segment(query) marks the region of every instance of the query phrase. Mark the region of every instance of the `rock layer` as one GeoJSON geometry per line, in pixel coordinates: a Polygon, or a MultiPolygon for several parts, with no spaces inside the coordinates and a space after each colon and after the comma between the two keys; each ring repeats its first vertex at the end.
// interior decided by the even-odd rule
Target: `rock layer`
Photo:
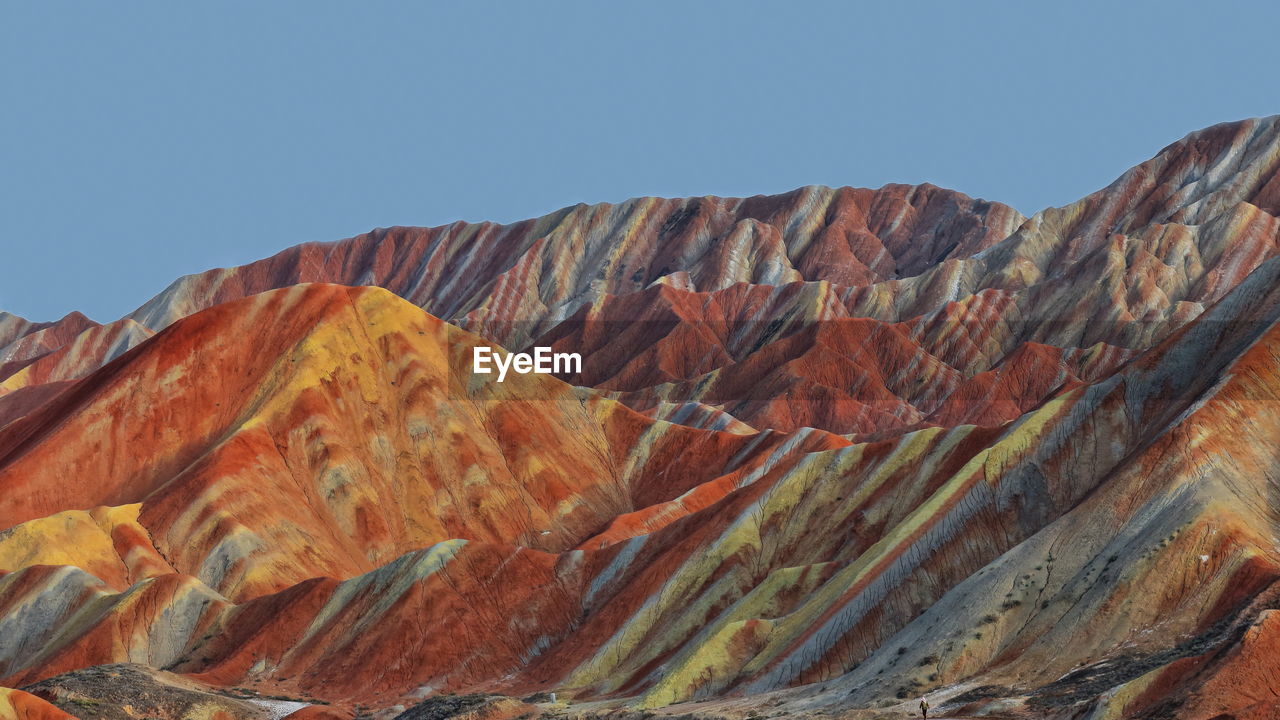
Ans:
{"type": "MultiPolygon", "coordinates": [[[[1270,717],[1280,556],[1276,441],[1280,434],[1280,120],[1271,117],[1198,131],[1079,202],[1024,218],[1009,208],[933,187],[805,188],[776,198],[655,200],[575,207],[522,223],[387,229],[336,243],[303,245],[254,264],[185,277],[127,318],[102,326],[71,316],[47,328],[0,316],[0,684],[24,686],[97,665],[132,661],[204,683],[327,701],[341,713],[408,705],[434,693],[469,690],[521,696],[550,689],[603,710],[701,701],[703,711],[728,714],[779,702],[791,713],[891,707],[928,692],[946,710],[1059,717],[1270,717]],[[472,347],[550,345],[585,357],[581,372],[561,377],[472,375],[472,347]]],[[[544,705],[500,699],[483,706],[539,714],[544,705]]]]}

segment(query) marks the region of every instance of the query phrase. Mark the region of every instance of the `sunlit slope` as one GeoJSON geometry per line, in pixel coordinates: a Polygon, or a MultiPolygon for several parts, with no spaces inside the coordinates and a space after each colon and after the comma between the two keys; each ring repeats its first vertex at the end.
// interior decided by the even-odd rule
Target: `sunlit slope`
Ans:
{"type": "MultiPolygon", "coordinates": [[[[569,548],[639,502],[661,501],[753,459],[732,457],[749,444],[768,446],[777,441],[654,423],[612,402],[600,400],[547,376],[513,376],[503,383],[470,375],[471,349],[477,340],[380,289],[309,285],[260,295],[192,316],[70,389],[56,401],[0,431],[0,519],[5,527],[61,513],[56,527],[72,538],[92,536],[122,544],[123,565],[110,578],[137,579],[127,566],[134,542],[120,541],[135,516],[168,564],[235,598],[282,588],[314,575],[345,577],[368,570],[411,550],[458,537],[553,550],[569,548]],[[127,513],[92,509],[142,504],[127,513]]],[[[0,551],[1,556],[59,563],[52,548],[0,551]]],[[[13,538],[43,533],[25,529],[13,538]]]]}
{"type": "MultiPolygon", "coordinates": [[[[474,614],[474,642],[452,645],[472,660],[461,680],[475,681],[526,657],[500,627],[520,607],[514,588],[544,575],[528,592],[566,581],[564,596],[546,613],[536,601],[522,611],[521,648],[581,621],[581,594],[593,562],[557,555],[641,507],[667,503],[678,510],[633,526],[657,528],[697,510],[680,498],[716,479],[726,487],[817,450],[848,444],[825,433],[739,435],[656,422],[547,376],[511,376],[505,383],[470,375],[471,349],[478,340],[380,289],[307,284],[230,303],[181,321],[0,432],[3,530],[0,545],[0,624],[14,644],[0,648],[0,673],[29,681],[87,664],[131,660],[162,667],[190,666],[232,678],[291,675],[240,662],[242,644],[219,640],[216,654],[195,656],[212,638],[260,632],[261,608],[277,607],[291,628],[311,606],[287,601],[309,586],[294,584],[323,575],[338,598],[314,607],[316,624],[333,612],[355,623],[352,641],[368,645],[367,631],[407,640],[404,626],[379,615],[394,609],[380,600],[363,609],[340,609],[361,594],[351,576],[383,577],[409,567],[408,586],[429,579],[428,598],[452,591],[461,612],[474,614]],[[471,554],[511,573],[495,596],[489,578],[468,570],[471,554]],[[578,583],[558,577],[577,563],[578,583]],[[466,589],[439,584],[453,572],[466,589]],[[435,574],[461,554],[461,569],[435,574]],[[285,600],[251,600],[282,589],[285,600]]],[[[327,632],[315,652],[292,661],[305,667],[329,662],[342,649],[327,632]]],[[[414,682],[447,669],[448,654],[406,668],[414,682]]],[[[442,628],[456,620],[443,611],[402,621],[442,628]]],[[[303,644],[304,627],[280,631],[281,648],[303,644]]],[[[356,676],[350,691],[368,690],[369,677],[356,676]]],[[[404,691],[395,675],[382,691],[404,691]]]]}
{"type": "Polygon", "coordinates": [[[0,720],[68,720],[73,717],[37,697],[21,691],[7,688],[0,688],[0,720]]]}

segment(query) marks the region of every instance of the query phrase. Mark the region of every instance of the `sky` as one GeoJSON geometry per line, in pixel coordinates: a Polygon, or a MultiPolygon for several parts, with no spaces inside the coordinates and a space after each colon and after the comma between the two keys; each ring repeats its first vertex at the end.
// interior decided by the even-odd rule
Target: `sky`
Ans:
{"type": "Polygon", "coordinates": [[[126,314],[183,274],[249,262],[302,242],[341,239],[378,227],[534,217],[574,203],[617,202],[633,196],[749,195],[782,192],[807,184],[864,186],[928,182],[1012,205],[1026,214],[1079,199],[1193,130],[1224,121],[1280,113],[1274,51],[1280,3],[1149,3],[825,2],[430,2],[0,2],[0,309],[47,321],[76,309],[103,323],[126,314]]]}

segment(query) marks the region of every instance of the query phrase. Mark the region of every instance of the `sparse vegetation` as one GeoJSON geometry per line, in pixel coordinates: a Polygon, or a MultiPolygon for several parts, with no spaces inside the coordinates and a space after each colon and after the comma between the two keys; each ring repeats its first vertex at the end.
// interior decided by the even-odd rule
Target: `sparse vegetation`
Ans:
{"type": "Polygon", "coordinates": [[[447,694],[429,698],[409,708],[397,716],[394,720],[443,720],[479,708],[492,696],[484,694],[471,694],[461,695],[447,694]]]}

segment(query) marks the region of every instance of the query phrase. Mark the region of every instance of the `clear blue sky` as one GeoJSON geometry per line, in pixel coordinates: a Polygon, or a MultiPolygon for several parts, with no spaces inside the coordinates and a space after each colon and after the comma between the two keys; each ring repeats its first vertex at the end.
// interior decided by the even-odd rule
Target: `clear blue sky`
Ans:
{"type": "Polygon", "coordinates": [[[743,195],[778,192],[811,183],[876,187],[888,182],[930,182],[1013,205],[1025,213],[1077,199],[1188,132],[1217,122],[1280,112],[1275,50],[1280,14],[1275,3],[1065,3],[1053,10],[1046,3],[730,2],[411,2],[81,3],[0,1],[0,309],[49,320],[76,308],[103,322],[125,314],[182,274],[255,260],[302,241],[344,238],[381,225],[437,225],[457,219],[511,221],[579,202],[618,201],[632,196],[743,195]]]}

